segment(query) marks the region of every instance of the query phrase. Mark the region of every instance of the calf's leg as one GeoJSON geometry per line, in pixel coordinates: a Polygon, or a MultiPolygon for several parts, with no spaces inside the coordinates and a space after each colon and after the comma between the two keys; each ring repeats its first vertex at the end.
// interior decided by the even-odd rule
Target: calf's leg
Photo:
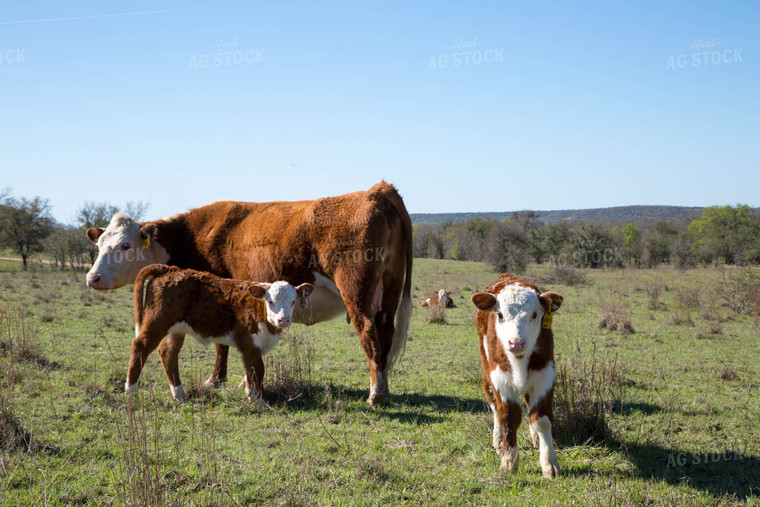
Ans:
{"type": "Polygon", "coordinates": [[[551,389],[537,404],[530,412],[529,416],[532,430],[537,436],[542,472],[545,477],[554,477],[559,476],[561,472],[553,443],[552,434],[552,424],[553,418],[552,407],[553,389],[551,389]]]}
{"type": "Polygon", "coordinates": [[[495,393],[496,406],[498,413],[499,423],[502,435],[501,458],[501,464],[500,468],[503,473],[517,472],[519,465],[519,450],[517,446],[517,431],[521,422],[522,410],[520,405],[512,401],[502,401],[499,394],[495,393]]]}
{"type": "Polygon", "coordinates": [[[245,386],[246,394],[249,399],[253,399],[259,403],[264,402],[263,389],[262,383],[265,371],[261,351],[258,347],[254,346],[249,336],[247,339],[239,340],[239,346],[243,361],[245,370],[245,386]]]}
{"type": "Polygon", "coordinates": [[[130,354],[130,358],[125,386],[125,393],[131,393],[136,392],[138,388],[138,380],[144,364],[149,354],[159,345],[167,330],[165,329],[158,333],[151,329],[152,326],[144,324],[137,337],[132,341],[130,354]]]}
{"type": "Polygon", "coordinates": [[[184,335],[180,333],[173,333],[166,336],[160,343],[157,349],[169,383],[172,396],[178,401],[186,401],[188,398],[181,383],[179,374],[178,361],[179,354],[184,342],[184,335]]]}

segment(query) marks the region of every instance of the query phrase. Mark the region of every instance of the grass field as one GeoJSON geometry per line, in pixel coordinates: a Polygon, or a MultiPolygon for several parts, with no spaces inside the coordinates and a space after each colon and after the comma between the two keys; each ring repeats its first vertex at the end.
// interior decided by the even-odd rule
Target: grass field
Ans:
{"type": "MultiPolygon", "coordinates": [[[[558,505],[632,504],[705,505],[760,504],[760,344],[757,319],[732,312],[715,293],[723,278],[720,269],[584,271],[588,283],[572,287],[548,282],[548,268],[532,266],[527,276],[564,295],[566,301],[554,320],[558,370],[576,390],[590,389],[603,398],[604,414],[601,431],[591,440],[562,438],[557,447],[562,477],[544,479],[525,424],[520,428],[520,471],[513,476],[499,476],[499,460],[491,448],[491,418],[480,387],[480,368],[470,295],[498,277],[479,263],[419,260],[415,261],[413,302],[441,286],[451,290],[456,307],[446,311],[445,324],[428,323],[428,310],[414,309],[406,352],[390,383],[392,398],[387,406],[367,406],[368,380],[366,360],[353,328],[340,319],[313,327],[294,326],[271,355],[265,388],[272,407],[260,407],[246,400],[240,384],[243,366],[235,351],[230,352],[230,380],[225,388],[211,392],[198,387],[212,369],[215,351],[188,339],[181,355],[181,371],[190,402],[174,403],[156,353],[151,356],[141,378],[141,392],[130,398],[122,394],[133,327],[130,287],[104,293],[86,289],[83,274],[51,273],[46,266],[25,274],[18,262],[0,261],[0,411],[4,447],[0,461],[0,489],[6,505],[70,504],[295,505],[309,504],[558,505]],[[603,308],[630,316],[633,333],[597,329],[603,308]]],[[[572,406],[565,418],[577,417],[584,407],[572,406]]]]}

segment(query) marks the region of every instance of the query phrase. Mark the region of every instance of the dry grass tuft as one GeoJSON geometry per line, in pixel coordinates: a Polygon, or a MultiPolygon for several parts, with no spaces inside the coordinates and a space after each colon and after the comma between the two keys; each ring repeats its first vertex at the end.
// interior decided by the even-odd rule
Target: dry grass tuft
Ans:
{"type": "Polygon", "coordinates": [[[598,328],[607,330],[618,331],[624,334],[630,334],[634,332],[630,316],[630,309],[628,305],[619,300],[617,301],[610,301],[602,303],[599,318],[596,324],[598,328]]]}
{"type": "Polygon", "coordinates": [[[588,279],[582,271],[574,266],[570,265],[557,265],[550,270],[549,275],[553,282],[569,286],[582,286],[588,284],[588,279]]]}
{"type": "Polygon", "coordinates": [[[558,363],[557,368],[557,376],[554,388],[554,420],[553,429],[555,437],[562,444],[582,445],[591,441],[603,442],[611,435],[606,418],[616,403],[612,393],[613,388],[623,385],[617,380],[621,377],[616,374],[617,359],[599,358],[594,350],[590,359],[583,361],[578,359],[580,353],[575,354],[570,363],[558,363]]]}
{"type": "Polygon", "coordinates": [[[17,363],[37,355],[37,349],[33,327],[29,323],[28,316],[22,307],[0,308],[0,357],[2,361],[0,365],[0,423],[0,451],[6,452],[14,450],[30,451],[39,448],[33,440],[31,435],[23,426],[15,411],[15,391],[17,372],[17,363]]]}
{"type": "Polygon", "coordinates": [[[660,283],[656,283],[646,288],[647,298],[647,306],[649,310],[665,309],[665,304],[659,300],[664,287],[660,283]]]}
{"type": "Polygon", "coordinates": [[[315,385],[312,381],[312,366],[314,358],[314,347],[299,330],[291,328],[283,337],[280,344],[273,353],[266,357],[265,366],[265,377],[263,383],[267,400],[273,402],[294,403],[307,403],[312,401],[316,391],[315,385]]]}
{"type": "Polygon", "coordinates": [[[437,324],[446,324],[445,308],[439,305],[435,305],[427,308],[427,319],[428,323],[437,324]]]}

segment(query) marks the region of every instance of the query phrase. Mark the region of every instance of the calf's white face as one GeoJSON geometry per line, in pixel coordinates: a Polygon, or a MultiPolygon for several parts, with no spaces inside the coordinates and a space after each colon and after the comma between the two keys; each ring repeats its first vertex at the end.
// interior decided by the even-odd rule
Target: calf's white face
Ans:
{"type": "Polygon", "coordinates": [[[101,290],[118,288],[134,281],[142,268],[151,264],[168,262],[169,257],[164,248],[156,243],[150,241],[151,226],[142,226],[127,215],[119,213],[113,216],[107,228],[92,228],[87,231],[88,238],[98,246],[98,256],[87,276],[87,286],[101,290]]]}
{"type": "Polygon", "coordinates": [[[542,321],[545,312],[537,293],[532,289],[518,285],[507,285],[496,295],[484,292],[473,295],[473,303],[480,309],[486,311],[492,311],[496,314],[495,329],[497,337],[506,351],[518,356],[531,353],[541,331],[542,321]]]}
{"type": "Polygon", "coordinates": [[[314,287],[309,283],[305,283],[295,287],[284,281],[278,281],[271,284],[253,284],[250,289],[251,294],[258,298],[263,299],[266,303],[267,317],[267,321],[274,326],[281,329],[289,326],[293,320],[293,313],[297,299],[304,300],[309,297],[314,287]]]}
{"type": "Polygon", "coordinates": [[[447,306],[448,301],[448,297],[446,291],[447,290],[441,289],[438,293],[438,297],[441,304],[444,308],[447,306]]]}

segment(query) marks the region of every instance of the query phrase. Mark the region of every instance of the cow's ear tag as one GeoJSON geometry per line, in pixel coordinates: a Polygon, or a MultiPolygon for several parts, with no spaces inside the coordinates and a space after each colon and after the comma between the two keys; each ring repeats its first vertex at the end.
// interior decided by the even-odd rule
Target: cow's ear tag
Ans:
{"type": "Polygon", "coordinates": [[[550,307],[548,312],[544,315],[543,320],[542,327],[545,329],[551,329],[552,325],[553,315],[551,312],[551,307],[550,307]]]}
{"type": "Polygon", "coordinates": [[[144,238],[142,242],[142,248],[145,249],[149,248],[150,244],[150,239],[148,238],[144,238]]]}

